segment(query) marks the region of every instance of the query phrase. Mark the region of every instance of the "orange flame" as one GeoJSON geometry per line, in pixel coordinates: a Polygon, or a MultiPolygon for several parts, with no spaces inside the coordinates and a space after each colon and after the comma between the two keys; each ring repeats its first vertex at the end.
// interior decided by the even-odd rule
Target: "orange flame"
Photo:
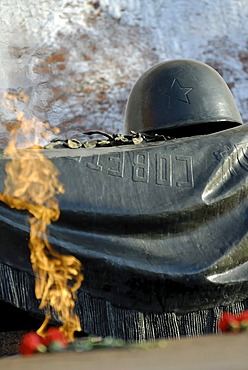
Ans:
{"type": "MultiPolygon", "coordinates": [[[[29,217],[30,231],[29,247],[32,267],[35,274],[35,292],[37,299],[41,300],[39,309],[46,308],[46,318],[38,332],[42,336],[50,317],[50,307],[54,309],[63,324],[61,330],[66,336],[69,342],[74,341],[74,332],[81,330],[79,318],[74,312],[76,296],[76,292],[80,286],[83,279],[81,262],[73,256],[62,255],[55,251],[50,244],[47,237],[47,226],[53,222],[57,221],[60,215],[59,205],[55,195],[64,192],[63,186],[58,179],[59,173],[51,161],[42,154],[41,148],[38,144],[37,126],[42,136],[41,121],[25,119],[24,114],[19,112],[16,116],[16,124],[11,126],[9,143],[4,152],[5,156],[10,157],[10,161],[6,165],[6,171],[5,188],[4,193],[0,195],[0,199],[13,209],[26,210],[33,216],[29,217]],[[23,149],[18,149],[18,141],[21,137],[23,149]]],[[[15,103],[17,99],[28,99],[24,94],[15,95],[6,93],[5,97],[11,110],[15,111],[15,103]]]]}

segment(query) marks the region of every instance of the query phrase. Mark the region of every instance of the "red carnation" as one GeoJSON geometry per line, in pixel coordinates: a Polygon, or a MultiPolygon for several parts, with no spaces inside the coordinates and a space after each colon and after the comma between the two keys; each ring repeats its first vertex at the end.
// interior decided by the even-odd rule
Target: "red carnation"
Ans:
{"type": "Polygon", "coordinates": [[[50,350],[57,350],[65,348],[68,346],[68,343],[65,336],[58,327],[50,327],[47,331],[43,340],[44,345],[46,345],[49,349],[50,350]]]}
{"type": "Polygon", "coordinates": [[[43,338],[34,332],[30,332],[26,334],[22,337],[22,338],[19,350],[20,353],[24,355],[30,355],[34,353],[41,352],[46,352],[46,347],[43,343],[43,338]]]}
{"type": "Polygon", "coordinates": [[[248,328],[248,310],[244,310],[246,311],[241,312],[236,318],[240,324],[240,328],[242,331],[246,331],[248,328]]]}
{"type": "Polygon", "coordinates": [[[218,324],[218,328],[223,332],[236,332],[240,331],[240,323],[236,316],[233,314],[226,312],[224,312],[220,318],[218,324]]]}

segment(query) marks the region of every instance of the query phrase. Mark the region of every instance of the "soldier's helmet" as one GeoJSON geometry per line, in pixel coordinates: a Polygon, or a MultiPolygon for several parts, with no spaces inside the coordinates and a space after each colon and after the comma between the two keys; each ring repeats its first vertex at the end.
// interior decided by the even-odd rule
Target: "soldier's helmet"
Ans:
{"type": "Polygon", "coordinates": [[[132,130],[136,132],[155,133],[166,133],[175,137],[188,136],[219,131],[234,127],[242,124],[242,120],[234,98],[229,88],[223,78],[215,69],[204,63],[190,59],[177,59],[163,62],[156,65],[149,69],[137,80],[130,93],[127,103],[125,113],[125,132],[128,134],[132,130]]]}

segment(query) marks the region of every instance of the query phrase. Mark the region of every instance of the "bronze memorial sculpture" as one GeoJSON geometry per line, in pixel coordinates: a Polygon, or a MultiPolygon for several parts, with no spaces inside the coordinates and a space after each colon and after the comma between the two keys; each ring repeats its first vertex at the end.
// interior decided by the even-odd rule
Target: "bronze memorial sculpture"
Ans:
{"type": "MultiPolygon", "coordinates": [[[[247,181],[248,159],[248,126],[243,123],[232,94],[221,76],[211,66],[188,58],[162,62],[152,67],[139,78],[131,91],[127,104],[125,116],[125,135],[106,134],[104,140],[96,139],[92,149],[88,143],[75,140],[55,141],[42,152],[51,160],[59,171],[66,192],[58,196],[61,214],[59,220],[49,226],[49,241],[59,253],[75,255],[83,264],[84,280],[77,294],[76,309],[84,331],[91,334],[121,338],[130,341],[139,341],[157,338],[174,338],[218,332],[217,321],[224,309],[236,313],[248,307],[248,192],[247,181]]],[[[1,239],[0,260],[1,278],[0,299],[35,315],[40,314],[39,305],[34,294],[34,282],[27,244],[29,230],[26,220],[26,212],[15,210],[0,202],[0,221],[1,239]]],[[[0,191],[3,192],[6,158],[0,161],[1,176],[0,191]]]]}

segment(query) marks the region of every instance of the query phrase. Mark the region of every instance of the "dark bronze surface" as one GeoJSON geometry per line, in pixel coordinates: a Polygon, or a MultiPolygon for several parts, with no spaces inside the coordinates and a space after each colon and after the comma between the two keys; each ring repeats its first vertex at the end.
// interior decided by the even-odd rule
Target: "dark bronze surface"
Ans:
{"type": "Polygon", "coordinates": [[[171,136],[181,137],[199,133],[199,127],[202,128],[202,132],[214,132],[236,126],[243,123],[237,106],[231,91],[222,77],[218,72],[208,65],[199,61],[190,59],[176,59],[158,63],[143,73],[133,86],[127,102],[125,114],[125,130],[128,134],[130,130],[134,130],[138,132],[151,132],[155,131],[172,132],[171,136]]]}
{"type": "MultiPolygon", "coordinates": [[[[248,126],[245,125],[209,135],[159,142],[110,148],[78,149],[56,149],[44,151],[61,173],[60,179],[65,188],[65,193],[59,197],[61,213],[60,219],[49,228],[49,240],[60,253],[73,254],[83,262],[85,279],[81,288],[93,297],[102,298],[119,307],[152,312],[176,312],[180,314],[234,303],[247,298],[247,256],[247,212],[248,126]]],[[[32,273],[28,247],[29,230],[26,213],[14,210],[1,203],[0,216],[1,244],[9,247],[0,249],[0,262],[15,269],[32,273]]],[[[3,175],[6,159],[0,160],[0,170],[3,175]]],[[[0,191],[4,188],[2,175],[0,191]]]]}

